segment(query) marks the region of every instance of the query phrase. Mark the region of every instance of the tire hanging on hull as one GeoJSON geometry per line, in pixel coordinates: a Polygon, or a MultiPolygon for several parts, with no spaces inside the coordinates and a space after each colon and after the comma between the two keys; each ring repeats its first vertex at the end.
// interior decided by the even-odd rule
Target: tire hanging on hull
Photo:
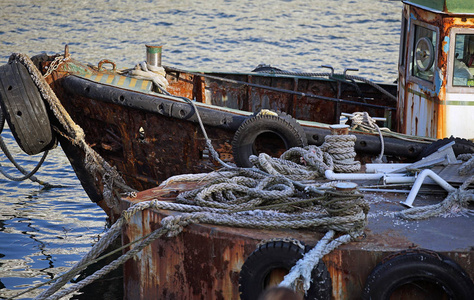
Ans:
{"type": "Polygon", "coordinates": [[[388,300],[395,293],[400,293],[406,296],[419,297],[429,297],[438,296],[444,292],[448,297],[448,299],[467,300],[471,299],[474,294],[474,286],[468,275],[464,272],[460,266],[448,258],[433,252],[424,250],[408,250],[397,254],[377,265],[367,279],[362,295],[362,299],[367,299],[388,300]]]}
{"type": "MultiPolygon", "coordinates": [[[[281,241],[274,241],[262,245],[251,254],[246,260],[242,267],[239,278],[239,288],[241,299],[244,300],[257,299],[264,290],[271,285],[268,281],[272,281],[274,271],[279,275],[283,272],[287,273],[305,253],[305,249],[291,242],[281,241]]],[[[317,299],[322,300],[331,298],[332,290],[331,278],[325,264],[320,260],[318,264],[312,271],[312,281],[311,286],[304,299],[317,299]]]]}
{"type": "Polygon", "coordinates": [[[286,150],[292,147],[303,147],[307,145],[307,139],[304,131],[300,124],[297,123],[295,119],[286,113],[278,112],[267,112],[265,113],[259,113],[253,116],[242,123],[236,132],[233,139],[232,144],[234,158],[234,162],[240,167],[253,167],[248,157],[251,155],[258,155],[256,147],[256,142],[260,135],[269,133],[277,136],[284,144],[285,149],[281,150],[286,150]]]}
{"type": "MultiPolygon", "coordinates": [[[[14,59],[10,58],[9,63],[0,67],[0,100],[2,111],[18,144],[24,152],[30,155],[34,155],[53,148],[56,146],[56,138],[52,129],[45,104],[39,90],[27,69],[22,63],[14,59]]],[[[40,80],[45,80],[41,77],[40,80]]]]}

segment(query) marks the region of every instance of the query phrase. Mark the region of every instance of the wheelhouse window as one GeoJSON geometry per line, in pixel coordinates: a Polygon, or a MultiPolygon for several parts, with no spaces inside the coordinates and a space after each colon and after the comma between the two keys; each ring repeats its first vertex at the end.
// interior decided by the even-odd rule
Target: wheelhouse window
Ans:
{"type": "Polygon", "coordinates": [[[411,65],[412,67],[411,71],[412,75],[421,79],[432,82],[434,74],[434,63],[436,55],[435,51],[437,42],[437,35],[436,31],[429,29],[419,25],[415,25],[415,34],[412,57],[413,60],[411,65]]]}
{"type": "Polygon", "coordinates": [[[402,20],[401,31],[400,40],[399,59],[399,66],[405,66],[405,56],[406,46],[407,40],[406,42],[407,36],[407,24],[408,22],[406,17],[402,15],[402,20]]]}
{"type": "Polygon", "coordinates": [[[456,34],[455,39],[455,46],[454,65],[452,83],[453,86],[470,87],[474,87],[474,76],[473,78],[474,70],[474,34],[456,34]]]}

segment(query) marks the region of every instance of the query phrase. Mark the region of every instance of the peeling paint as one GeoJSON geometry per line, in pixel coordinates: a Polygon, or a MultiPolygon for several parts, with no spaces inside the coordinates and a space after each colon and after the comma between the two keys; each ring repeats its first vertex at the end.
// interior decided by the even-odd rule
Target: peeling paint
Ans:
{"type": "Polygon", "coordinates": [[[444,53],[447,54],[449,49],[450,40],[448,36],[445,36],[444,39],[443,43],[443,47],[442,48],[444,53]]]}

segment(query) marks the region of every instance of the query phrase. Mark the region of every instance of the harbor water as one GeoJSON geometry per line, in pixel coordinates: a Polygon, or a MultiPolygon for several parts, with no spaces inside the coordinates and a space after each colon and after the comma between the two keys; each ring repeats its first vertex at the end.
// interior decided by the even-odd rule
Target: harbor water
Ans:
{"type": "MultiPolygon", "coordinates": [[[[113,1],[91,0],[3,0],[0,15],[0,63],[5,65],[11,53],[18,52],[32,56],[44,52],[49,54],[62,53],[67,43],[74,59],[93,64],[105,58],[116,62],[119,68],[129,68],[145,59],[145,45],[163,45],[162,65],[176,66],[183,69],[246,72],[262,63],[293,72],[328,72],[320,65],[331,65],[339,74],[346,68],[358,68],[358,72],[350,72],[378,82],[392,82],[396,80],[401,11],[401,1],[377,0],[327,0],[323,1],[261,0],[160,1],[130,0],[113,1]]],[[[88,199],[59,145],[51,151],[36,177],[54,186],[50,189],[29,180],[20,182],[11,181],[0,175],[0,299],[9,298],[33,286],[47,281],[67,270],[84,255],[106,230],[106,214],[88,199]]],[[[27,156],[17,147],[9,129],[5,127],[1,135],[20,164],[27,170],[33,169],[42,156],[27,156]]],[[[67,299],[103,298],[103,291],[88,290],[71,296],[67,299]]],[[[0,162],[5,171],[14,176],[20,177],[2,152],[0,162]]],[[[17,297],[17,299],[32,299],[46,288],[42,287],[17,297]]]]}

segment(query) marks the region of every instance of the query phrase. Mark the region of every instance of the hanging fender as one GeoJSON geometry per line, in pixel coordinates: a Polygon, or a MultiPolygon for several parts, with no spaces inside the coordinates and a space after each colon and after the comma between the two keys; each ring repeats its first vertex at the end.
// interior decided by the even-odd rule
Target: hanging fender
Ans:
{"type": "Polygon", "coordinates": [[[411,295],[423,298],[433,296],[439,297],[441,292],[447,294],[447,299],[453,299],[466,300],[471,299],[474,294],[474,285],[469,277],[458,264],[446,257],[432,251],[419,249],[414,250],[410,249],[392,255],[377,265],[368,277],[362,295],[362,299],[373,299],[388,300],[394,294],[399,296],[396,291],[406,296],[411,295]]]}
{"type": "MultiPolygon", "coordinates": [[[[32,155],[51,149],[56,145],[56,139],[51,126],[46,107],[40,92],[28,69],[23,65],[23,61],[27,63],[31,63],[31,67],[36,68],[29,58],[26,57],[22,62],[18,60],[16,56],[12,55],[8,63],[0,67],[0,101],[3,114],[18,144],[25,153],[32,155]]],[[[45,80],[42,76],[36,80],[45,80]]]]}
{"type": "Polygon", "coordinates": [[[306,135],[302,127],[294,118],[287,114],[282,112],[273,112],[266,110],[262,110],[260,113],[256,114],[243,122],[235,133],[232,143],[234,162],[240,167],[253,167],[248,157],[251,155],[258,155],[258,150],[256,146],[256,141],[258,137],[266,133],[270,133],[276,135],[284,144],[285,149],[281,149],[284,151],[292,147],[303,147],[307,145],[307,140],[306,135]]]}
{"type": "MultiPolygon", "coordinates": [[[[244,300],[258,299],[259,295],[267,288],[280,282],[283,278],[296,263],[296,262],[302,258],[305,252],[305,247],[292,242],[282,241],[272,241],[259,246],[245,261],[240,272],[239,281],[239,288],[241,299],[244,300]]],[[[325,264],[320,260],[318,264],[313,270],[311,275],[312,279],[311,286],[304,299],[317,299],[322,300],[331,298],[332,290],[331,278],[325,264]]]]}

